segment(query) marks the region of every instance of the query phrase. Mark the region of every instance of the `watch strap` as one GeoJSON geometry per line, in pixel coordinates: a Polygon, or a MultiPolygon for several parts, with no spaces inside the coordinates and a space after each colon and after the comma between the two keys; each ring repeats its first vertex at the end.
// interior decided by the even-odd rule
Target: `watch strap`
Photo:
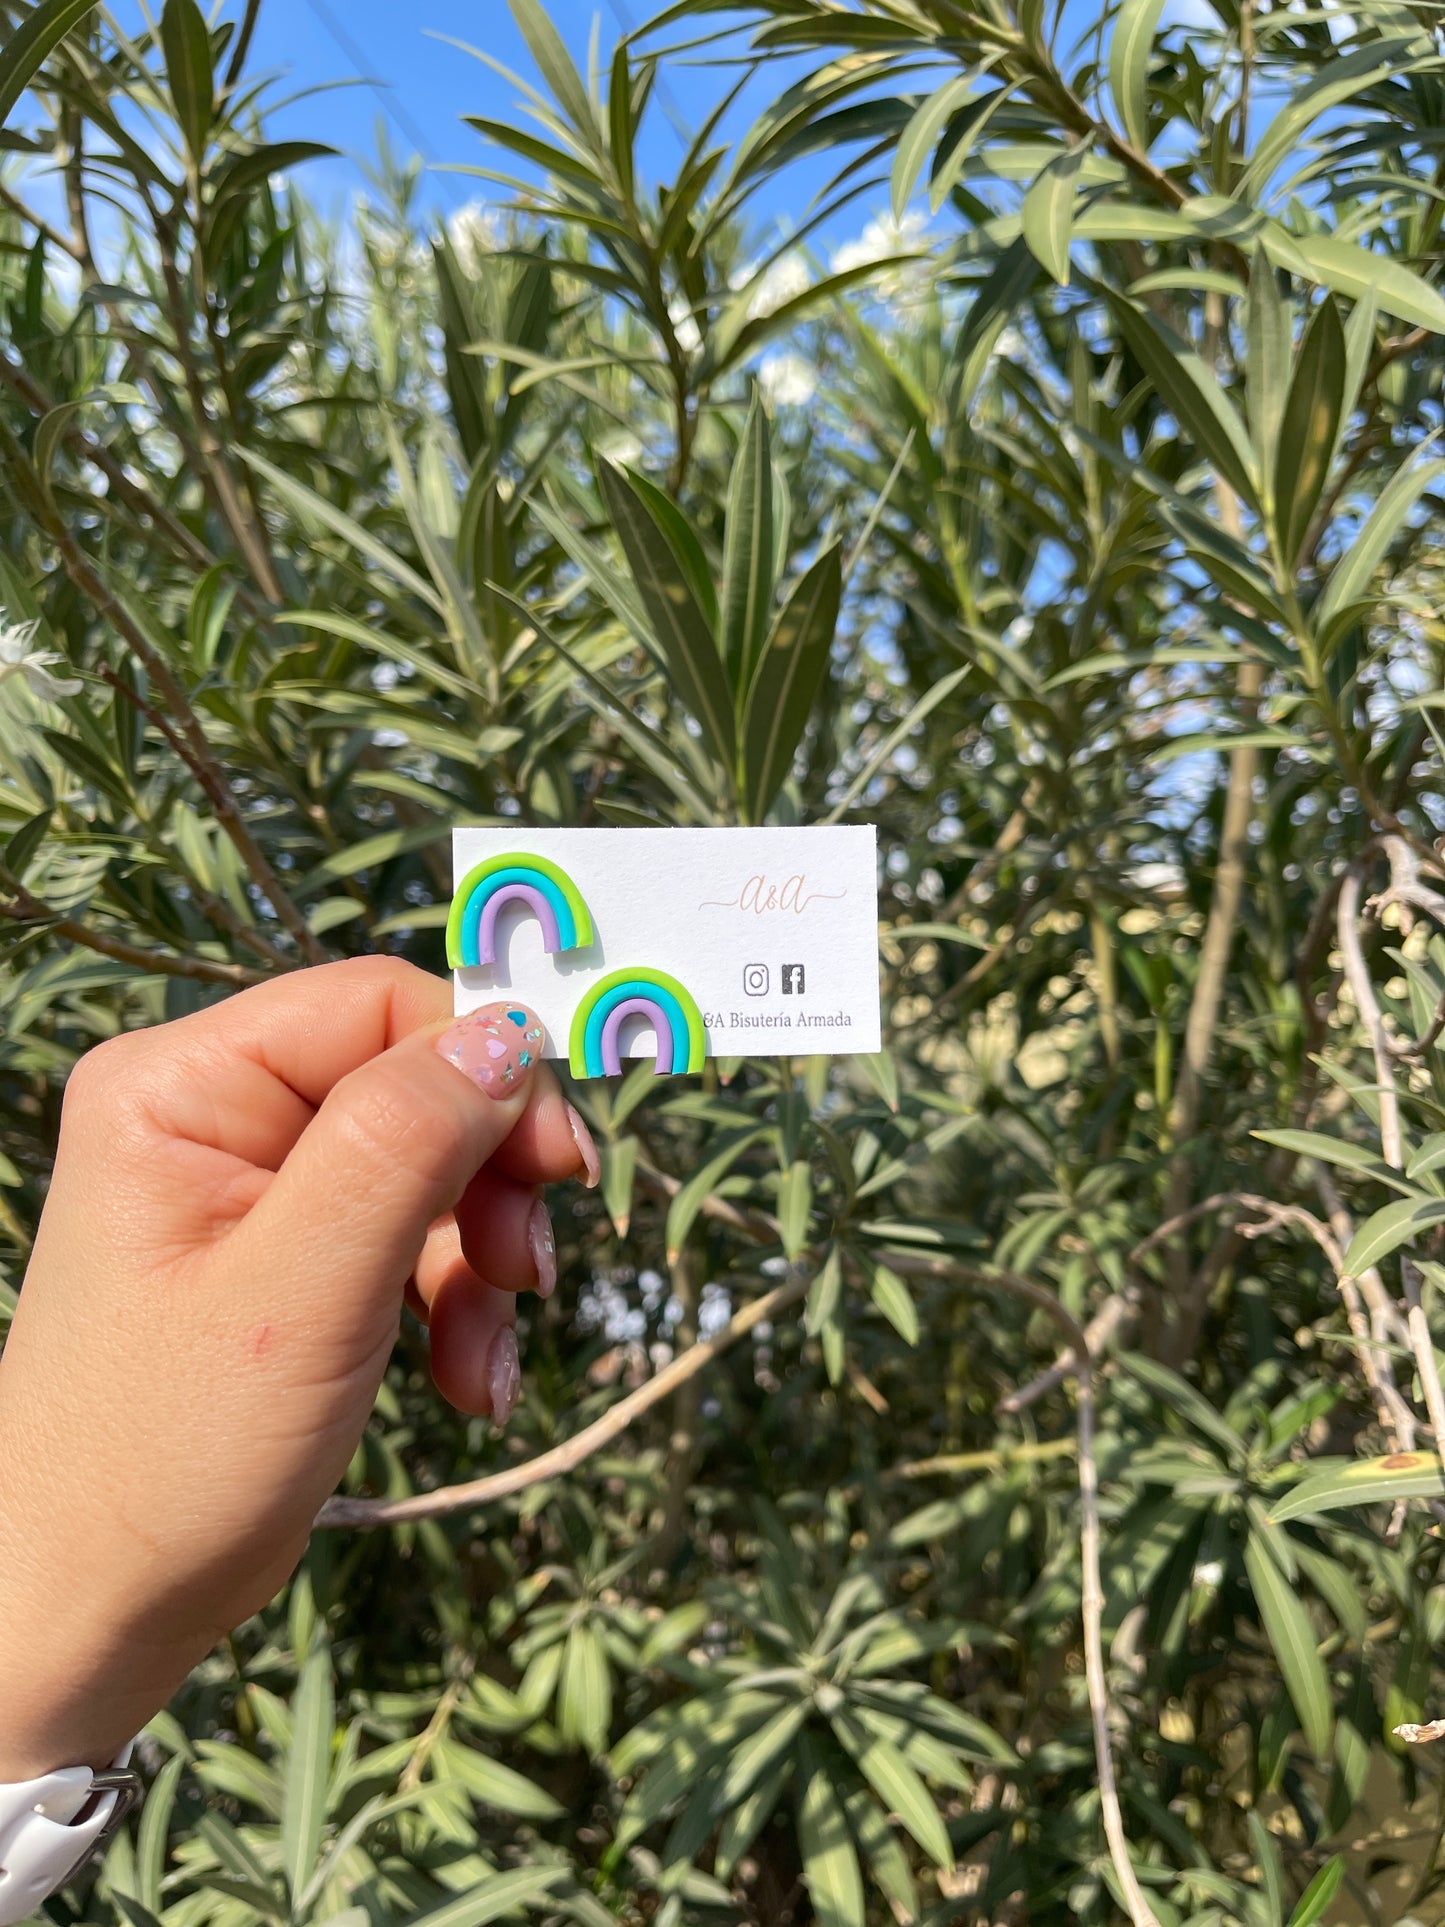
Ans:
{"type": "Polygon", "coordinates": [[[31,1917],[50,1895],[67,1885],[82,1866],[112,1837],[141,1796],[141,1781],[128,1765],[133,1748],[128,1745],[109,1771],[96,1772],[87,1767],[63,1769],[27,1782],[0,1784],[0,1927],[10,1927],[31,1917]]]}

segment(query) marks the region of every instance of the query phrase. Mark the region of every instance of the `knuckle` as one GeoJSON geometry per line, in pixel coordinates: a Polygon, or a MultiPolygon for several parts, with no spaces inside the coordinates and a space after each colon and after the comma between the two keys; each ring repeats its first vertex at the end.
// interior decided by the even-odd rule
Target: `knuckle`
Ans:
{"type": "Polygon", "coordinates": [[[362,991],[376,989],[394,993],[405,989],[427,975],[417,966],[400,957],[387,955],[376,955],[342,960],[326,967],[335,974],[335,980],[362,991]]]}
{"type": "Polygon", "coordinates": [[[143,1043],[136,1035],[121,1033],[94,1046],[77,1061],[67,1078],[62,1103],[62,1118],[73,1123],[77,1109],[91,1114],[96,1106],[116,1101],[133,1084],[136,1059],[144,1049],[143,1043]]]}
{"type": "Polygon", "coordinates": [[[135,1155],[145,1139],[147,1110],[155,1089],[155,1056],[144,1033],[122,1033],[91,1048],[77,1062],[67,1078],[61,1105],[60,1146],[74,1146],[89,1159],[102,1158],[109,1164],[135,1155]]]}

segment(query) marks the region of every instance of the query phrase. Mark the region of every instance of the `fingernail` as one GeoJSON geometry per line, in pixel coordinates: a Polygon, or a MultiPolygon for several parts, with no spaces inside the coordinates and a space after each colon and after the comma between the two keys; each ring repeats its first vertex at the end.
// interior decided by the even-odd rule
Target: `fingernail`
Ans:
{"type": "Polygon", "coordinates": [[[507,1097],[524,1087],[541,1055],[546,1034],[538,1017],[524,1006],[499,1001],[473,1011],[448,1028],[437,1041],[437,1050],[490,1096],[497,1098],[507,1097]]]}
{"type": "Polygon", "coordinates": [[[600,1181],[601,1173],[600,1159],[592,1136],[580,1113],[569,1102],[565,1107],[569,1126],[581,1159],[587,1188],[595,1188],[600,1181]]]}
{"type": "Polygon", "coordinates": [[[520,1390],[520,1362],[515,1332],[511,1326],[503,1326],[495,1336],[489,1353],[489,1378],[491,1413],[494,1425],[500,1430],[504,1428],[516,1406],[520,1390]]]}
{"type": "Polygon", "coordinates": [[[553,1294],[557,1281],[557,1268],[555,1250],[555,1237],[551,1217],[544,1201],[539,1197],[533,1206],[528,1225],[528,1242],[537,1272],[537,1293],[544,1301],[553,1294]]]}

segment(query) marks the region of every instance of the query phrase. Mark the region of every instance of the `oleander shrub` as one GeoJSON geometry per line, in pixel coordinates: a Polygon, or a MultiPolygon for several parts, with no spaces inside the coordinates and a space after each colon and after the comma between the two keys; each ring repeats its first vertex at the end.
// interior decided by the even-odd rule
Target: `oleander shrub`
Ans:
{"type": "Polygon", "coordinates": [[[0,1],[0,1335],[44,1200],[65,1074],[91,1044],[328,958],[383,951],[441,970],[453,824],[876,823],[885,1050],[870,1060],[717,1060],[689,1081],[638,1070],[576,1091],[604,1150],[601,1189],[559,1197],[560,1293],[522,1310],[525,1397],[505,1439],[439,1405],[409,1322],[338,1505],[289,1590],[210,1658],[145,1738],[148,1805],[53,1915],[128,1927],[556,1923],[1257,1927],[1443,1919],[1437,1754],[1396,1732],[1445,1712],[1438,1308],[1445,1212],[1445,742],[1440,588],[1445,74],[1437,15],[1425,6],[798,0],[679,5],[587,61],[533,0],[510,0],[532,58],[513,116],[455,130],[479,200],[441,225],[394,160],[339,225],[321,219],[295,176],[320,145],[274,138],[248,53],[259,5],[169,0],[132,36],[100,6],[0,1]],[[364,1509],[516,1466],[571,1440],[579,1449],[510,1495],[378,1528],[364,1509]],[[638,148],[670,72],[716,94],[661,181],[638,148]],[[706,1364],[597,1451],[587,1428],[704,1341],[706,1364]]]}

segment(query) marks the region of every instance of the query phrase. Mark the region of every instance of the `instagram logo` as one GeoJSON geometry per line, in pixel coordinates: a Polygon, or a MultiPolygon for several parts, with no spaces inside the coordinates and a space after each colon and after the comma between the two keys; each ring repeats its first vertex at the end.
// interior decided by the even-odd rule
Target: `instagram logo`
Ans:
{"type": "Polygon", "coordinates": [[[755,963],[744,966],[743,974],[743,987],[745,995],[756,998],[767,995],[770,988],[770,974],[768,965],[755,963]]]}

